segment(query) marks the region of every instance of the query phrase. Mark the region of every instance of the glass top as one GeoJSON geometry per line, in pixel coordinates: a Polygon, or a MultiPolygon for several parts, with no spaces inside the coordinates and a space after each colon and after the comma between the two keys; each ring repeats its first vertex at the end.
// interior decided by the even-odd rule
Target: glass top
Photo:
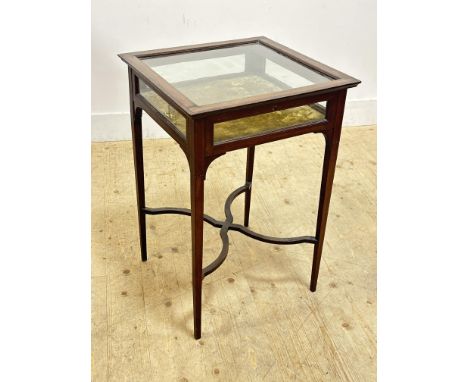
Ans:
{"type": "Polygon", "coordinates": [[[333,80],[332,79],[297,62],[259,43],[251,43],[232,47],[163,56],[144,58],[144,62],[153,70],[196,105],[201,106],[227,101],[242,99],[247,97],[267,94],[289,89],[293,89],[333,80]]]}

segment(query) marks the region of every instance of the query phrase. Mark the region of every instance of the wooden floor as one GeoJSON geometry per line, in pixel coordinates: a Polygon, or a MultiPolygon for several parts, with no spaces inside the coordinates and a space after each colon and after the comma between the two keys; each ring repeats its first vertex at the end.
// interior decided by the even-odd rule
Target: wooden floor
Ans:
{"type": "MultiPolygon", "coordinates": [[[[376,373],[376,127],[352,127],[343,130],[317,293],[310,293],[309,286],[313,246],[309,244],[278,246],[261,243],[235,232],[229,234],[232,245],[226,262],[203,282],[202,340],[193,340],[190,237],[190,218],[183,216],[148,216],[148,262],[140,262],[131,142],[94,143],[92,149],[92,375],[93,381],[322,381],[374,381],[376,373]]],[[[257,147],[251,213],[251,228],[261,233],[278,236],[296,236],[314,233],[324,139],[319,135],[308,135],[257,147]]],[[[189,208],[189,174],[187,162],[181,150],[171,139],[144,141],[147,205],[151,207],[172,206],[189,208]]],[[[244,183],[246,149],[225,155],[215,161],[208,171],[205,192],[206,212],[216,218],[224,218],[223,207],[225,199],[231,191],[244,183]]],[[[216,258],[221,246],[218,229],[205,225],[204,265],[216,258]]],[[[242,222],[242,195],[232,204],[235,222],[242,222]]]]}

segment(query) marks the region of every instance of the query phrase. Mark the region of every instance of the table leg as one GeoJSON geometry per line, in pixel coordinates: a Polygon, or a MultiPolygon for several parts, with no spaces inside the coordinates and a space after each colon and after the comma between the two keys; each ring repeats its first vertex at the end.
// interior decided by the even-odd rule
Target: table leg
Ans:
{"type": "Polygon", "coordinates": [[[316,237],[318,241],[314,246],[313,264],[311,276],[310,289],[314,293],[316,290],[322,252],[324,242],[325,232],[329,208],[336,163],[341,132],[341,126],[343,117],[345,100],[346,96],[346,90],[338,95],[336,99],[330,102],[327,106],[327,119],[332,121],[332,129],[324,133],[326,144],[323,164],[319,204],[316,231],[316,237]]]}
{"type": "Polygon", "coordinates": [[[251,199],[251,194],[253,174],[254,162],[255,150],[255,146],[251,146],[253,147],[248,147],[247,152],[246,176],[246,183],[250,182],[250,187],[246,190],[245,194],[244,217],[244,226],[248,228],[249,222],[250,211],[251,199]]]}
{"type": "Polygon", "coordinates": [[[316,238],[318,239],[318,243],[314,245],[313,265],[312,270],[310,289],[312,292],[316,291],[318,277],[321,257],[323,246],[329,206],[331,195],[335,164],[331,161],[334,156],[336,161],[336,153],[332,154],[332,146],[330,141],[326,138],[326,145],[322,173],[321,187],[318,212],[316,234],[316,238]]]}
{"type": "Polygon", "coordinates": [[[192,277],[193,299],[194,329],[194,335],[195,339],[199,339],[201,336],[201,320],[202,286],[203,240],[203,220],[204,198],[204,180],[203,176],[191,173],[191,203],[192,247],[192,277]]]}
{"type": "Polygon", "coordinates": [[[190,166],[191,188],[191,225],[192,247],[192,282],[193,304],[194,326],[194,335],[195,339],[201,338],[202,303],[203,257],[204,189],[205,176],[207,167],[205,147],[206,141],[206,127],[203,120],[201,121],[189,121],[187,128],[188,158],[190,166]]]}
{"type": "Polygon", "coordinates": [[[133,149],[135,174],[136,185],[137,203],[139,227],[139,231],[141,255],[142,261],[147,261],[146,227],[146,214],[142,211],[145,207],[144,173],[143,157],[142,126],[142,110],[139,108],[133,108],[133,111],[131,117],[133,149]]]}

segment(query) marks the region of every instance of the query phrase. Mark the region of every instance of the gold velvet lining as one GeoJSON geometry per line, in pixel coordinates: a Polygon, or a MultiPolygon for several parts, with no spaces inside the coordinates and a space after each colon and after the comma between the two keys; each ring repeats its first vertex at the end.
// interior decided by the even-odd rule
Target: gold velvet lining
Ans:
{"type": "MultiPolygon", "coordinates": [[[[323,120],[325,117],[323,113],[307,105],[301,106],[219,123],[214,124],[214,143],[250,136],[308,122],[323,120]]],[[[254,95],[282,90],[278,86],[259,76],[246,75],[242,76],[214,80],[194,81],[173,85],[192,100],[198,104],[214,103],[243,98],[254,95]],[[215,94],[217,101],[212,101],[215,94]]],[[[172,107],[157,94],[145,86],[141,86],[141,95],[146,99],[160,112],[167,117],[185,137],[186,131],[186,118],[172,107]]]]}
{"type": "Polygon", "coordinates": [[[324,115],[322,113],[308,105],[297,107],[262,114],[214,124],[214,141],[217,142],[242,137],[254,135],[269,131],[275,130],[308,122],[317,121],[324,119],[324,115]]]}
{"type": "Polygon", "coordinates": [[[176,83],[172,85],[197,105],[207,105],[220,102],[235,100],[257,95],[271,93],[282,90],[283,88],[258,75],[240,73],[232,76],[217,78],[206,78],[195,80],[176,83]]]}
{"type": "Polygon", "coordinates": [[[150,104],[162,114],[180,131],[185,137],[186,131],[186,118],[170,105],[161,97],[155,92],[147,88],[140,93],[150,104]]]}

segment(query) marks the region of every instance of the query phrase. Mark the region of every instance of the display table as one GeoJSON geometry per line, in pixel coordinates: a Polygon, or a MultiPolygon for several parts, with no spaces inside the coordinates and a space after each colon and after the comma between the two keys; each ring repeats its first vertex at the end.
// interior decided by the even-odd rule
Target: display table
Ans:
{"type": "Polygon", "coordinates": [[[175,214],[191,216],[193,307],[194,313],[194,337],[201,338],[202,279],[220,267],[229,251],[228,230],[236,231],[263,242],[278,244],[314,243],[310,291],[316,289],[339,142],[347,89],[358,85],[360,81],[279,44],[263,36],[230,41],[122,54],[118,56],[128,65],[130,89],[130,105],[140,238],[141,256],[143,261],[147,261],[146,228],[146,215],[175,214]],[[307,133],[322,133],[326,141],[316,230],[315,235],[289,238],[274,238],[248,229],[255,150],[256,145],[307,133]],[[149,208],[145,202],[142,136],[142,114],[143,110],[163,128],[181,147],[188,159],[191,183],[191,209],[177,208],[149,208]],[[247,160],[245,184],[232,192],[225,202],[225,219],[221,221],[204,214],[204,182],[207,169],[211,162],[226,152],[247,148],[247,160]],[[203,221],[219,228],[223,246],[219,256],[203,269],[203,221]],[[234,199],[241,194],[245,194],[244,225],[234,223],[230,207],[234,199]]]}

